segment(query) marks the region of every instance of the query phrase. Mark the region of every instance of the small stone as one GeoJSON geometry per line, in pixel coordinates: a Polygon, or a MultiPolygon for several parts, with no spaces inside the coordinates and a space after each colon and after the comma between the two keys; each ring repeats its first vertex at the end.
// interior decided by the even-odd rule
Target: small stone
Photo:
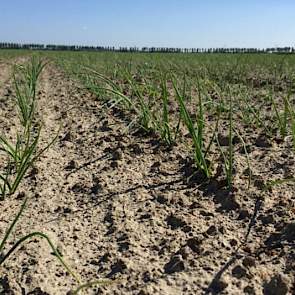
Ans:
{"type": "Polygon", "coordinates": [[[74,193],[84,193],[86,190],[84,186],[79,183],[77,183],[73,185],[71,189],[74,193]]]}
{"type": "Polygon", "coordinates": [[[255,267],[256,263],[254,258],[249,256],[246,256],[243,261],[244,262],[242,262],[245,267],[255,267]]]}
{"type": "Polygon", "coordinates": [[[30,171],[29,175],[27,176],[31,177],[35,177],[38,173],[39,172],[37,167],[33,167],[30,171]]]}
{"type": "Polygon", "coordinates": [[[100,191],[102,190],[102,185],[99,183],[95,183],[91,188],[91,192],[92,194],[96,194],[100,191]]]}
{"type": "Polygon", "coordinates": [[[212,236],[217,234],[217,228],[213,225],[209,227],[206,232],[208,235],[212,236]]]}
{"type": "Polygon", "coordinates": [[[265,283],[263,289],[263,294],[266,295],[284,295],[288,294],[288,285],[285,278],[280,274],[276,274],[270,281],[265,283]]]}
{"type": "Polygon", "coordinates": [[[234,267],[232,271],[232,275],[237,278],[240,279],[243,277],[245,277],[247,274],[247,270],[239,265],[235,267],[234,267]]]}
{"type": "Polygon", "coordinates": [[[156,162],[152,164],[150,168],[150,172],[153,172],[151,173],[156,172],[157,172],[161,165],[161,163],[160,162],[156,162]]]}
{"type": "Polygon", "coordinates": [[[174,255],[170,260],[164,267],[164,269],[165,273],[170,274],[177,272],[180,272],[185,270],[185,267],[183,259],[181,255],[174,255]]]}
{"type": "Polygon", "coordinates": [[[76,169],[77,166],[75,161],[73,160],[71,160],[67,165],[65,168],[65,170],[71,170],[76,169]]]}
{"type": "Polygon", "coordinates": [[[178,255],[179,253],[185,261],[189,256],[191,252],[191,249],[188,247],[183,247],[178,251],[178,255]]]}
{"type": "Polygon", "coordinates": [[[216,192],[219,188],[219,182],[215,179],[211,179],[207,187],[207,192],[208,194],[212,194],[216,192]]]}
{"type": "Polygon", "coordinates": [[[145,213],[143,214],[138,218],[141,220],[148,220],[152,219],[152,215],[149,213],[145,213]]]}
{"type": "Polygon", "coordinates": [[[205,217],[214,217],[214,214],[208,211],[202,210],[200,210],[200,215],[204,216],[205,217]]]}
{"type": "Polygon", "coordinates": [[[66,141],[70,142],[72,139],[71,133],[69,132],[68,131],[62,139],[62,141],[66,141]]]}
{"type": "Polygon", "coordinates": [[[129,241],[126,241],[118,243],[118,249],[120,252],[124,252],[129,250],[130,249],[130,245],[131,245],[129,241]]]}
{"type": "Polygon", "coordinates": [[[247,245],[243,247],[243,249],[246,253],[250,254],[253,253],[253,249],[249,246],[247,246],[247,245]]]}
{"type": "Polygon", "coordinates": [[[220,293],[227,288],[228,284],[224,279],[217,279],[219,280],[214,280],[214,281],[211,286],[211,288],[214,292],[214,294],[216,294],[220,293]]]}
{"type": "Polygon", "coordinates": [[[25,193],[23,192],[19,192],[16,198],[18,200],[23,200],[25,197],[25,193]]]}
{"type": "Polygon", "coordinates": [[[106,119],[104,122],[103,120],[102,126],[98,129],[103,132],[111,131],[112,129],[109,125],[108,121],[106,119]]]}
{"type": "Polygon", "coordinates": [[[272,146],[271,142],[270,141],[265,135],[259,135],[255,141],[255,145],[258,147],[264,148],[268,148],[272,146]]]}
{"type": "Polygon", "coordinates": [[[264,226],[265,225],[270,224],[275,222],[273,215],[263,215],[265,216],[261,216],[261,218],[260,218],[264,226]]]}
{"type": "Polygon", "coordinates": [[[295,239],[295,223],[289,223],[291,224],[287,224],[283,232],[283,235],[285,239],[289,242],[293,242],[295,239]]]}
{"type": "Polygon", "coordinates": [[[193,228],[189,225],[184,225],[184,227],[182,229],[183,232],[188,233],[193,231],[193,228]]]}
{"type": "Polygon", "coordinates": [[[100,265],[99,261],[98,261],[94,259],[93,259],[88,263],[95,266],[99,266],[100,265]]]}
{"type": "Polygon", "coordinates": [[[219,133],[218,136],[218,141],[221,147],[222,146],[228,146],[229,144],[229,139],[228,137],[224,135],[219,133]]]}
{"type": "Polygon", "coordinates": [[[117,161],[113,161],[110,163],[110,167],[115,169],[119,167],[119,165],[117,161]]]}
{"type": "Polygon", "coordinates": [[[255,295],[255,291],[254,287],[250,286],[246,286],[244,289],[244,293],[247,294],[251,295],[255,295]]]}
{"type": "Polygon", "coordinates": [[[250,145],[244,145],[246,146],[242,146],[239,151],[240,151],[241,155],[242,154],[248,153],[248,154],[252,152],[252,146],[250,145]]]}
{"type": "Polygon", "coordinates": [[[12,94],[12,90],[9,88],[7,88],[6,91],[7,92],[3,95],[6,96],[10,96],[12,94]]]}
{"type": "Polygon", "coordinates": [[[64,214],[68,214],[72,213],[72,209],[71,209],[68,207],[67,207],[63,209],[64,213],[64,214]]]}
{"type": "Polygon", "coordinates": [[[233,193],[223,192],[225,193],[221,193],[215,196],[215,201],[221,204],[221,210],[230,211],[235,210],[239,210],[241,205],[239,203],[236,198],[236,197],[233,193]]]}
{"type": "Polygon", "coordinates": [[[225,234],[225,230],[224,226],[220,226],[218,229],[218,230],[221,234],[225,234]]]}
{"type": "Polygon", "coordinates": [[[244,175],[247,176],[252,176],[253,173],[252,172],[250,168],[246,168],[243,172],[244,175]]]}
{"type": "Polygon", "coordinates": [[[131,146],[131,150],[134,154],[138,155],[143,153],[143,149],[141,148],[139,144],[134,144],[131,146]]]}
{"type": "Polygon", "coordinates": [[[235,145],[239,143],[240,143],[240,138],[237,136],[233,136],[232,141],[233,144],[235,145]]]}
{"type": "Polygon", "coordinates": [[[109,278],[118,273],[122,273],[127,269],[127,265],[126,264],[123,260],[119,259],[118,261],[111,266],[111,272],[106,276],[109,278]]]}
{"type": "MultiPolygon", "coordinates": [[[[220,146],[229,146],[230,142],[230,140],[229,136],[226,136],[222,134],[218,134],[218,139],[220,146]]],[[[239,139],[237,136],[234,136],[232,139],[232,144],[236,144],[239,143],[240,140],[239,139]]]]}
{"type": "Polygon", "coordinates": [[[263,179],[259,178],[257,179],[255,179],[254,184],[255,187],[259,189],[264,189],[265,187],[265,181],[263,179]]]}
{"type": "Polygon", "coordinates": [[[3,277],[5,278],[0,278],[0,294],[7,295],[13,295],[15,294],[10,287],[9,282],[7,277],[3,277]]]}
{"type": "Polygon", "coordinates": [[[278,232],[275,232],[273,233],[264,241],[265,245],[270,246],[274,243],[275,243],[279,242],[282,238],[282,234],[278,232]]]}
{"type": "Polygon", "coordinates": [[[26,294],[29,295],[50,295],[46,292],[42,291],[40,287],[35,288],[33,291],[32,291],[26,294]]]}
{"type": "Polygon", "coordinates": [[[229,242],[232,247],[238,246],[236,245],[238,244],[237,240],[233,239],[232,238],[229,242]]]}
{"type": "Polygon", "coordinates": [[[194,252],[198,254],[202,253],[201,252],[201,247],[200,247],[202,243],[202,239],[195,237],[193,238],[189,238],[191,239],[187,240],[187,246],[194,252]]]}
{"type": "Polygon", "coordinates": [[[121,149],[116,149],[118,150],[113,151],[112,155],[112,159],[116,161],[117,160],[121,160],[123,156],[122,156],[123,154],[121,149]]]}
{"type": "MultiPolygon", "coordinates": [[[[194,209],[196,209],[200,207],[199,203],[198,203],[194,201],[193,201],[189,207],[189,208],[193,210],[194,209]]],[[[201,212],[200,213],[201,215],[201,212]]]]}
{"type": "Polygon", "coordinates": [[[250,218],[251,215],[250,214],[248,210],[247,209],[244,209],[240,210],[240,212],[238,218],[240,220],[242,220],[250,218]]]}
{"type": "Polygon", "coordinates": [[[174,230],[178,228],[182,227],[186,225],[186,222],[184,221],[180,218],[172,214],[166,218],[166,221],[169,226],[174,230]]]}
{"type": "Polygon", "coordinates": [[[169,202],[168,201],[167,197],[166,197],[162,195],[158,195],[156,198],[156,201],[161,204],[165,204],[169,202]]]}

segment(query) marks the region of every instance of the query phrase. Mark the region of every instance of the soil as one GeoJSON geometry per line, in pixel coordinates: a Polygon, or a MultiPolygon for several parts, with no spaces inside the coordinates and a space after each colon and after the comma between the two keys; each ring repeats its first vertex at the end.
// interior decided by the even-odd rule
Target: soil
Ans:
{"type": "MultiPolygon", "coordinates": [[[[91,288],[81,294],[193,295],[198,294],[295,294],[295,229],[294,184],[290,183],[263,190],[266,180],[286,177],[295,171],[295,158],[289,141],[267,144],[259,134],[252,134],[253,142],[249,155],[252,166],[254,185],[247,187],[247,168],[245,155],[241,151],[236,157],[236,173],[233,191],[228,191],[217,179],[205,184],[198,180],[199,174],[187,181],[192,169],[189,155],[179,143],[169,149],[162,145],[156,137],[138,132],[134,134],[126,132],[126,124],[119,110],[109,110],[94,96],[68,77],[51,63],[45,69],[40,80],[38,99],[38,115],[43,123],[40,146],[44,146],[59,132],[58,140],[28,173],[16,195],[0,201],[0,233],[1,237],[17,213],[25,196],[29,196],[29,203],[6,248],[13,245],[20,237],[33,231],[40,231],[47,234],[67,262],[84,282],[107,278],[112,282],[104,286],[91,288]]],[[[0,294],[66,294],[78,285],[58,262],[45,240],[33,239],[21,246],[6,262],[0,273],[0,294]]],[[[17,127],[16,113],[13,109],[13,87],[9,78],[12,68],[2,61],[0,75],[1,82],[0,99],[0,131],[12,137],[17,127]]]]}

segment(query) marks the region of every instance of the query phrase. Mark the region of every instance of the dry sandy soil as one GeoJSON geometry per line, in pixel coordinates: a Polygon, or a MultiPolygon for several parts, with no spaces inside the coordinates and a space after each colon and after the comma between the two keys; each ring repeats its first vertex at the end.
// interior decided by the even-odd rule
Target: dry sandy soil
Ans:
{"type": "MultiPolygon", "coordinates": [[[[188,184],[186,180],[191,172],[191,164],[181,145],[177,145],[168,151],[155,137],[126,133],[126,125],[119,110],[106,110],[99,101],[50,63],[43,72],[39,86],[39,115],[43,123],[41,146],[50,141],[61,126],[58,140],[30,171],[16,195],[0,202],[0,237],[19,210],[24,195],[29,196],[29,203],[8,244],[12,245],[18,238],[32,231],[42,231],[50,237],[65,259],[84,282],[102,278],[113,280],[110,285],[89,289],[80,294],[186,295],[205,294],[295,294],[295,230],[294,185],[284,184],[266,192],[262,191],[263,183],[270,178],[282,178],[294,171],[295,165],[289,142],[270,146],[253,141],[253,149],[249,153],[255,177],[254,185],[248,190],[243,153],[237,156],[237,173],[234,192],[229,193],[215,181],[202,185],[196,181],[188,184]]],[[[44,240],[34,239],[24,245],[8,260],[0,271],[0,294],[38,294],[51,295],[66,294],[77,285],[60,265],[44,240]]],[[[17,123],[13,102],[13,90],[10,77],[10,66],[2,62],[0,66],[0,127],[2,132],[9,136],[14,134],[17,123]]]]}

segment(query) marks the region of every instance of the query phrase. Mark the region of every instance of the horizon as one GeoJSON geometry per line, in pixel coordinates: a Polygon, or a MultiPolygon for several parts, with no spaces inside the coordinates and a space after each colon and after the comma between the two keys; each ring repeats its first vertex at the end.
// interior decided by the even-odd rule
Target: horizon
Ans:
{"type": "Polygon", "coordinates": [[[128,0],[123,2],[116,0],[111,0],[106,3],[93,0],[84,1],[80,0],[66,0],[61,3],[56,0],[52,0],[48,3],[31,0],[25,1],[15,0],[10,2],[5,1],[0,12],[0,26],[6,30],[0,30],[0,38],[3,42],[27,44],[46,44],[88,46],[133,47],[196,48],[254,48],[295,47],[295,22],[292,15],[295,8],[295,2],[288,0],[279,2],[262,0],[258,2],[251,0],[246,3],[238,3],[232,0],[227,0],[221,3],[216,0],[202,1],[187,0],[184,4],[178,0],[146,1],[140,1],[128,0]]]}
{"type": "Polygon", "coordinates": [[[287,46],[269,47],[210,47],[196,47],[198,48],[190,47],[189,48],[183,47],[162,47],[152,46],[148,47],[132,46],[133,47],[125,46],[104,46],[97,44],[93,45],[75,44],[56,44],[28,43],[4,42],[0,40],[0,49],[18,49],[41,50],[57,50],[51,48],[56,47],[75,47],[75,49],[65,49],[67,50],[92,49],[96,50],[109,51],[118,51],[126,49],[132,51],[133,48],[135,52],[136,51],[142,51],[152,49],[159,49],[157,50],[165,49],[178,50],[176,49],[183,50],[199,50],[199,52],[225,50],[235,50],[233,49],[241,50],[245,49],[246,50],[251,50],[251,49],[263,52],[263,51],[282,50],[282,49],[289,50],[293,52],[295,51],[295,46],[285,45],[287,46]],[[11,45],[6,48],[2,47],[4,43],[5,44],[11,45]],[[34,48],[34,46],[39,46],[45,48],[34,48]],[[21,46],[15,48],[11,46],[21,46]]]}

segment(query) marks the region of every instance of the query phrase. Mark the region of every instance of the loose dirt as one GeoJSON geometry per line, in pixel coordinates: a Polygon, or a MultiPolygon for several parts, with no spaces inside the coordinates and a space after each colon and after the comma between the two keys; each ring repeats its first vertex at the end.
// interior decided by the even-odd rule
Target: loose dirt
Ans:
{"type": "MultiPolygon", "coordinates": [[[[20,237],[33,231],[42,231],[50,237],[68,263],[84,282],[107,278],[112,281],[110,285],[89,289],[83,294],[113,294],[160,295],[231,294],[294,294],[295,252],[294,246],[295,230],[294,185],[285,184],[263,193],[262,186],[271,176],[282,177],[295,170],[295,160],[288,141],[274,146],[255,145],[258,136],[253,135],[253,150],[248,154],[253,165],[254,185],[248,189],[245,156],[241,153],[236,157],[237,173],[234,192],[229,193],[215,180],[204,186],[196,181],[187,182],[191,167],[190,161],[181,144],[167,150],[156,138],[139,133],[133,134],[126,132],[126,125],[119,109],[108,110],[92,95],[66,76],[51,63],[44,69],[39,86],[38,114],[43,122],[41,146],[49,142],[59,132],[58,140],[36,164],[25,179],[16,196],[0,201],[0,234],[1,238],[18,211],[25,194],[29,199],[28,206],[10,240],[10,246],[20,237]]],[[[65,294],[78,285],[61,266],[44,240],[34,239],[20,247],[6,263],[0,273],[1,294],[65,294]]],[[[9,79],[9,66],[1,64],[0,81],[4,83],[0,91],[0,132],[9,132],[16,124],[9,125],[9,121],[16,113],[12,110],[13,94],[9,79]]]]}

